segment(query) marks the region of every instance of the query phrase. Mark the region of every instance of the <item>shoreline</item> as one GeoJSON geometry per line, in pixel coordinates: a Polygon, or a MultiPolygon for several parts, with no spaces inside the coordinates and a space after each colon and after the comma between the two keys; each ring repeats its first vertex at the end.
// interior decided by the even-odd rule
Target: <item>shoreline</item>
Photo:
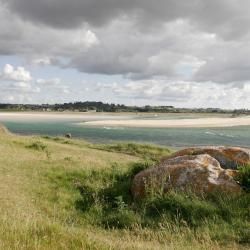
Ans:
{"type": "Polygon", "coordinates": [[[96,113],[92,112],[88,113],[61,112],[63,113],[55,112],[0,112],[0,122],[6,121],[17,122],[35,122],[52,121],[69,122],[81,126],[86,126],[99,127],[103,126],[112,127],[151,128],[196,128],[223,127],[246,126],[250,126],[250,116],[243,116],[234,118],[226,116],[211,115],[210,117],[205,115],[201,116],[191,113],[183,115],[187,117],[179,119],[183,114],[164,114],[156,115],[156,119],[153,118],[155,114],[142,113],[138,114],[132,113],[96,113]],[[190,114],[192,118],[189,117],[190,114]]]}
{"type": "Polygon", "coordinates": [[[223,127],[246,126],[250,126],[250,117],[244,117],[242,118],[208,118],[186,119],[163,120],[110,120],[94,121],[90,121],[82,123],[78,123],[78,125],[99,126],[121,127],[150,128],[200,128],[219,127],[223,127]]]}
{"type": "Polygon", "coordinates": [[[157,118],[164,117],[168,117],[174,119],[182,116],[186,116],[185,120],[186,119],[210,118],[216,118],[229,117],[229,114],[214,114],[192,113],[144,113],[122,112],[118,113],[114,112],[115,113],[109,112],[38,112],[34,111],[24,112],[7,112],[0,111],[0,120],[11,120],[15,121],[24,120],[55,120],[82,119],[82,120],[86,119],[90,121],[111,120],[130,120],[131,117],[135,121],[137,117],[141,119],[141,118],[146,117],[159,117],[157,118]],[[189,118],[189,116],[192,117],[193,118],[189,118]]]}
{"type": "Polygon", "coordinates": [[[104,119],[109,119],[116,118],[116,116],[119,120],[121,116],[125,117],[124,119],[128,118],[130,116],[127,114],[120,114],[114,115],[107,113],[97,113],[91,112],[87,113],[73,112],[0,112],[0,122],[1,120],[10,121],[52,121],[59,120],[57,121],[64,120],[82,120],[87,119],[91,120],[104,119]]]}

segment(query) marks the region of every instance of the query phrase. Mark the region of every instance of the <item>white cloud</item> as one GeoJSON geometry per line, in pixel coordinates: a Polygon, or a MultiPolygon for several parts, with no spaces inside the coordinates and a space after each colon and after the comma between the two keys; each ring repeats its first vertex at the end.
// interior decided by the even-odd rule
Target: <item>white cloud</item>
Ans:
{"type": "Polygon", "coordinates": [[[80,48],[84,46],[81,45],[85,45],[88,48],[90,48],[95,45],[98,45],[99,41],[96,35],[93,31],[89,30],[85,30],[87,31],[80,31],[76,32],[72,38],[72,41],[73,45],[78,47],[79,46],[80,48]]]}
{"type": "Polygon", "coordinates": [[[231,84],[229,85],[223,85],[210,82],[203,83],[189,82],[172,82],[164,80],[146,80],[144,81],[131,81],[125,84],[111,83],[113,84],[98,84],[97,87],[98,91],[103,91],[110,92],[118,98],[121,98],[129,100],[133,99],[138,100],[143,100],[144,103],[149,104],[156,103],[164,105],[173,104],[180,107],[219,107],[230,108],[245,107],[250,108],[250,82],[245,83],[240,86],[231,84]]]}
{"type": "Polygon", "coordinates": [[[30,72],[25,69],[26,68],[20,67],[14,68],[11,64],[6,64],[3,69],[1,75],[2,80],[0,86],[0,102],[25,103],[36,103],[38,102],[43,103],[45,99],[48,102],[52,102],[54,97],[63,98],[69,94],[70,92],[69,84],[64,83],[60,78],[43,79],[41,78],[32,78],[30,72]]]}
{"type": "Polygon", "coordinates": [[[28,60],[29,64],[33,65],[37,65],[42,66],[51,65],[52,63],[52,62],[51,58],[50,58],[46,56],[42,56],[44,57],[32,58],[28,60]]]}
{"type": "Polygon", "coordinates": [[[17,82],[12,85],[13,86],[18,88],[25,89],[32,87],[31,86],[29,83],[25,82],[17,82]]]}
{"type": "Polygon", "coordinates": [[[38,79],[35,81],[39,84],[46,85],[57,85],[61,83],[61,79],[59,78],[54,78],[52,79],[38,79]]]}
{"type": "Polygon", "coordinates": [[[49,92],[54,92],[58,93],[69,94],[70,92],[69,84],[64,84],[60,78],[44,79],[40,79],[42,78],[38,79],[37,78],[36,83],[42,88],[46,91],[49,92]]]}
{"type": "Polygon", "coordinates": [[[15,69],[12,65],[8,64],[7,63],[4,67],[3,71],[0,75],[1,79],[7,81],[19,81],[28,82],[32,80],[32,78],[30,72],[28,71],[23,67],[18,67],[15,69]]]}

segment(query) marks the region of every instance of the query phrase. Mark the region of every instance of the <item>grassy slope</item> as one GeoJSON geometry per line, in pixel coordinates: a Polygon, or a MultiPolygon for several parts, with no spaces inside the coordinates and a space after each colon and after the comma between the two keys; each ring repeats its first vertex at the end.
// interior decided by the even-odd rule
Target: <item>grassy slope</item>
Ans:
{"type": "MultiPolygon", "coordinates": [[[[94,171],[99,174],[106,171],[110,172],[117,168],[122,172],[127,170],[132,163],[141,161],[138,151],[134,157],[131,152],[126,152],[126,147],[119,146],[117,150],[125,153],[107,152],[116,150],[113,146],[105,151],[105,147],[95,149],[91,144],[73,140],[56,139],[33,137],[22,137],[8,134],[0,128],[0,222],[0,249],[222,249],[247,249],[247,245],[237,243],[232,240],[222,243],[212,240],[209,229],[204,229],[201,233],[192,231],[188,226],[183,229],[174,225],[168,228],[145,228],[135,227],[131,229],[108,229],[95,223],[91,223],[91,218],[95,219],[95,216],[85,215],[77,206],[77,202],[83,198],[77,188],[77,183],[87,179],[94,171]]],[[[151,159],[163,152],[162,149],[154,151],[152,155],[141,153],[143,156],[151,159]]],[[[95,175],[93,179],[95,189],[99,189],[102,184],[95,175]]]]}

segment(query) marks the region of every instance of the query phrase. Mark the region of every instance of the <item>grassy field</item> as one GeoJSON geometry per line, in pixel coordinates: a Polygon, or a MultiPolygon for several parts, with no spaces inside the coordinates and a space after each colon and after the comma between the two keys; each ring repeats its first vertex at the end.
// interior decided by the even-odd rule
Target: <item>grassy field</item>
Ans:
{"type": "Polygon", "coordinates": [[[106,145],[94,145],[83,141],[46,137],[23,137],[11,134],[0,127],[0,249],[119,249],[250,249],[250,193],[239,196],[212,195],[208,197],[199,197],[192,194],[184,194],[172,192],[167,195],[154,194],[143,201],[134,201],[129,191],[130,184],[133,177],[137,172],[158,161],[162,156],[170,153],[169,149],[146,145],[128,144],[106,145]]]}

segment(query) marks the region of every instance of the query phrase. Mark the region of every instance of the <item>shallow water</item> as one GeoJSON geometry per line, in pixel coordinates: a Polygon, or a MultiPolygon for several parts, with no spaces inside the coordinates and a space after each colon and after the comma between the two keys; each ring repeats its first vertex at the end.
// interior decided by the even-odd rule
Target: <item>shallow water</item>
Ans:
{"type": "MultiPolygon", "coordinates": [[[[67,133],[71,133],[73,137],[85,139],[92,142],[105,143],[110,143],[124,141],[144,142],[175,147],[182,147],[202,145],[229,145],[250,147],[250,126],[229,127],[219,128],[133,128],[111,127],[100,127],[80,126],[76,124],[80,122],[92,120],[97,120],[106,118],[110,119],[110,114],[108,117],[102,116],[94,116],[77,118],[57,119],[48,119],[42,118],[38,120],[36,119],[23,120],[3,117],[0,116],[0,122],[4,124],[10,131],[21,134],[30,135],[42,135],[61,136],[67,133]]],[[[164,115],[164,119],[171,119],[176,118],[180,119],[189,118],[197,118],[197,115],[164,115]]],[[[147,117],[143,116],[143,119],[147,118],[152,119],[152,117],[158,118],[159,116],[148,115],[147,117]]],[[[134,119],[142,116],[126,116],[126,118],[134,119]]],[[[112,118],[117,119],[117,115],[112,118]]]]}

